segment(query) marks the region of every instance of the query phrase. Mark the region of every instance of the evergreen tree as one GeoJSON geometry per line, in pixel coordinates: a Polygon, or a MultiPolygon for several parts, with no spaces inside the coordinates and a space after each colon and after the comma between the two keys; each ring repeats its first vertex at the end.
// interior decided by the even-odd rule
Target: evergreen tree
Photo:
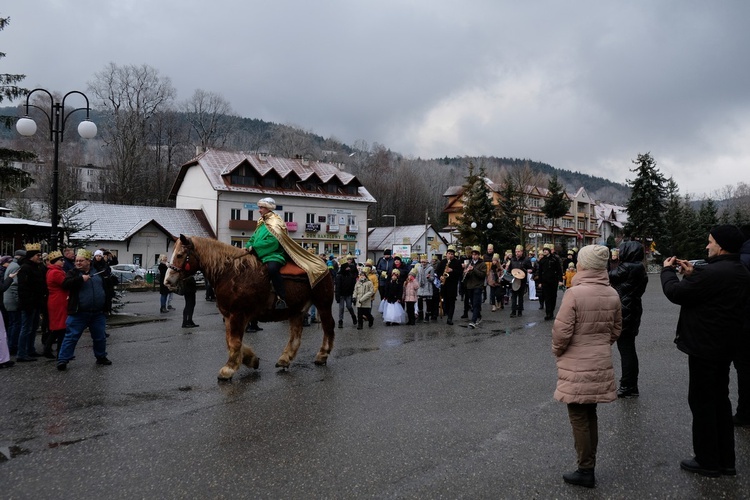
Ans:
{"type": "Polygon", "coordinates": [[[707,231],[704,231],[698,215],[693,208],[689,197],[686,195],[683,207],[683,219],[686,226],[682,237],[682,241],[677,254],[680,258],[689,259],[700,259],[706,256],[705,248],[707,240],[707,231]]]}
{"type": "Polygon", "coordinates": [[[703,234],[702,238],[706,238],[711,228],[720,222],[717,215],[717,207],[715,202],[710,198],[703,201],[699,210],[698,215],[699,223],[703,234]]]}
{"type": "Polygon", "coordinates": [[[518,202],[518,192],[511,179],[506,179],[499,196],[498,208],[499,214],[498,228],[499,232],[498,238],[495,242],[496,251],[502,255],[504,249],[514,248],[518,241],[523,241],[522,236],[519,240],[518,230],[523,231],[523,228],[517,224],[519,215],[518,202]]]}
{"type": "Polygon", "coordinates": [[[665,226],[657,250],[665,257],[677,255],[677,249],[680,241],[684,238],[686,230],[686,225],[683,216],[682,201],[677,183],[670,177],[667,182],[666,189],[666,195],[665,226]]]}
{"type": "Polygon", "coordinates": [[[488,181],[483,167],[480,167],[479,174],[475,173],[473,163],[470,163],[467,177],[463,187],[464,191],[463,198],[463,214],[458,217],[457,229],[461,245],[479,245],[484,253],[488,244],[498,241],[501,231],[496,227],[499,217],[498,209],[493,203],[493,197],[488,185],[488,181]]]}
{"type": "MultiPolygon", "coordinates": [[[[22,170],[12,167],[12,161],[29,161],[35,158],[35,154],[24,151],[0,148],[0,202],[5,206],[6,197],[22,190],[31,185],[35,181],[30,174],[22,170]]],[[[20,74],[8,74],[2,73],[0,77],[0,104],[5,100],[11,101],[26,94],[27,90],[17,85],[26,77],[20,74]]],[[[11,128],[18,117],[12,116],[0,116],[2,122],[6,128],[11,128]]],[[[0,18],[0,32],[9,24],[10,18],[0,18]]],[[[6,53],[0,52],[0,59],[4,58],[6,53]]]]}
{"type": "Polygon", "coordinates": [[[633,180],[626,180],[631,190],[631,195],[626,205],[628,213],[628,221],[625,226],[625,233],[633,239],[644,243],[647,249],[662,236],[664,229],[665,197],[665,179],[658,169],[655,161],[649,153],[638,155],[637,159],[632,162],[638,166],[630,171],[635,172],[637,177],[633,180]]]}
{"type": "Polygon", "coordinates": [[[562,184],[559,182],[556,173],[550,179],[548,183],[548,193],[542,209],[546,217],[552,220],[552,242],[554,245],[555,239],[554,234],[555,220],[565,215],[570,208],[570,202],[565,195],[562,184]]]}

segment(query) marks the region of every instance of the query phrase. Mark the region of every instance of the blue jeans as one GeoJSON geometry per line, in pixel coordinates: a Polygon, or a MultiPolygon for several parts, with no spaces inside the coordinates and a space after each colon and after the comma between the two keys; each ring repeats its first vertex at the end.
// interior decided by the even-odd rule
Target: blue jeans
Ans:
{"type": "Polygon", "coordinates": [[[25,358],[36,353],[35,346],[35,341],[36,331],[39,325],[40,317],[40,313],[39,309],[34,309],[30,310],[21,310],[21,323],[20,334],[18,340],[18,349],[17,354],[18,358],[25,358]]]}
{"type": "Polygon", "coordinates": [[[84,330],[88,327],[93,341],[93,347],[96,358],[103,358],[107,356],[106,347],[106,320],[104,312],[78,312],[80,313],[68,316],[66,322],[66,333],[58,355],[58,362],[69,362],[74,356],[75,348],[84,330]]]}
{"type": "Polygon", "coordinates": [[[18,348],[18,344],[21,328],[22,315],[20,309],[15,311],[7,311],[8,327],[7,333],[9,338],[7,340],[8,344],[9,350],[14,356],[17,352],[18,348]]]}
{"type": "Polygon", "coordinates": [[[348,310],[352,316],[356,317],[353,308],[352,301],[353,295],[348,295],[346,296],[341,296],[339,302],[339,318],[338,316],[339,321],[342,321],[344,316],[344,309],[348,310]]]}
{"type": "Polygon", "coordinates": [[[478,287],[480,288],[470,289],[465,292],[469,295],[471,300],[472,314],[472,318],[471,322],[476,323],[478,319],[481,319],[481,306],[483,299],[484,287],[478,287]]]}

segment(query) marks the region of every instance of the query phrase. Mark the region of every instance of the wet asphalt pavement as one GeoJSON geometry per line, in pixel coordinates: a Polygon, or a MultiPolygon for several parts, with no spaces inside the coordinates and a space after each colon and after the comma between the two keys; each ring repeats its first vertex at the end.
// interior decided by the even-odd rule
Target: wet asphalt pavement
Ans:
{"type": "MultiPolygon", "coordinates": [[[[575,455],[565,405],[552,399],[557,374],[550,348],[550,327],[537,303],[527,301],[523,317],[510,319],[508,309],[491,314],[485,304],[483,324],[476,331],[466,328],[467,321],[387,327],[379,320],[372,329],[356,330],[347,316],[326,368],[312,364],[323,335],[318,324],[305,329],[300,353],[287,373],[273,367],[287,339],[287,324],[263,324],[264,331],[245,336],[262,360],[258,372],[243,367],[230,383],[218,383],[216,375],[226,359],[222,322],[217,310],[199,294],[195,330],[180,329],[182,298],[175,298],[176,311],[160,315],[157,292],[129,293],[117,327],[111,327],[108,349],[113,366],[95,366],[90,339],[83,336],[67,372],[57,372],[53,361],[42,360],[0,370],[0,498],[488,498],[750,498],[750,429],[736,429],[737,476],[708,479],[679,470],[679,461],[692,455],[687,389],[687,359],[672,343],[678,310],[662,296],[657,275],[653,275],[644,302],[645,313],[637,344],[640,360],[640,398],[599,405],[599,443],[596,489],[590,490],[564,484],[560,475],[575,468],[575,455]]],[[[732,373],[732,402],[736,402],[735,377],[732,373]]],[[[614,347],[615,366],[619,374],[619,358],[614,347]]]]}

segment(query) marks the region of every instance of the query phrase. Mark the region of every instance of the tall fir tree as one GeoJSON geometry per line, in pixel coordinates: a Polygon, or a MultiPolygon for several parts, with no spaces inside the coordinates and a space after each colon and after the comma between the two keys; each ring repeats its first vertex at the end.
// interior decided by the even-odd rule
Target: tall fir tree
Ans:
{"type": "Polygon", "coordinates": [[[502,255],[505,250],[514,248],[517,243],[523,240],[523,235],[519,236],[519,228],[522,233],[523,228],[517,222],[519,218],[519,206],[518,193],[520,192],[515,186],[512,179],[506,179],[499,194],[499,200],[498,204],[499,216],[498,228],[499,232],[498,239],[494,242],[496,251],[502,255]]]}
{"type": "Polygon", "coordinates": [[[459,239],[462,245],[477,245],[481,247],[482,252],[486,251],[487,244],[497,242],[501,233],[496,225],[499,218],[497,207],[493,202],[493,194],[489,188],[484,167],[480,167],[479,174],[475,173],[473,163],[470,163],[467,177],[463,187],[463,213],[458,218],[457,230],[459,234],[459,239]]]}
{"type": "Polygon", "coordinates": [[[657,167],[656,161],[651,157],[650,153],[638,154],[637,159],[632,162],[637,166],[630,172],[636,172],[636,179],[626,181],[631,189],[631,195],[626,204],[628,215],[628,221],[624,227],[625,234],[635,240],[642,241],[648,250],[654,242],[658,247],[658,240],[662,236],[664,229],[665,197],[665,179],[657,167]]]}
{"type": "Polygon", "coordinates": [[[667,181],[665,190],[666,194],[665,225],[657,249],[663,256],[673,256],[678,254],[678,247],[679,243],[685,236],[685,222],[683,218],[682,200],[677,183],[670,177],[667,181]]]}
{"type": "Polygon", "coordinates": [[[570,201],[566,195],[562,184],[558,181],[558,177],[555,173],[550,179],[548,183],[548,191],[546,199],[542,209],[546,217],[552,220],[552,243],[555,244],[555,221],[566,214],[570,208],[570,201]]]}

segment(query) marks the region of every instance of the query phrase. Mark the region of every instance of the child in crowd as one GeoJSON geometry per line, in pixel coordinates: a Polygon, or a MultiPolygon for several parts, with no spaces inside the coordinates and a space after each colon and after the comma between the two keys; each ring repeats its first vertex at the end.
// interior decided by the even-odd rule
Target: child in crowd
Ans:
{"type": "Polygon", "coordinates": [[[416,279],[418,271],[415,269],[409,272],[407,279],[403,285],[402,299],[405,305],[408,321],[407,325],[415,325],[416,323],[415,305],[417,301],[418,297],[419,284],[416,279]]]}
{"type": "Polygon", "coordinates": [[[367,268],[363,268],[359,273],[358,279],[354,289],[353,298],[357,306],[357,315],[358,319],[357,328],[359,330],[363,329],[363,320],[367,319],[369,328],[373,326],[374,318],[371,313],[372,300],[374,297],[375,291],[372,283],[368,276],[367,268]]]}
{"type": "Polygon", "coordinates": [[[566,290],[572,287],[572,282],[576,272],[575,263],[570,262],[564,276],[566,290]]]}
{"type": "Polygon", "coordinates": [[[401,324],[404,320],[404,310],[401,303],[403,294],[403,286],[400,280],[400,271],[394,267],[391,273],[391,279],[386,285],[385,297],[384,318],[386,326],[401,324]]]}

